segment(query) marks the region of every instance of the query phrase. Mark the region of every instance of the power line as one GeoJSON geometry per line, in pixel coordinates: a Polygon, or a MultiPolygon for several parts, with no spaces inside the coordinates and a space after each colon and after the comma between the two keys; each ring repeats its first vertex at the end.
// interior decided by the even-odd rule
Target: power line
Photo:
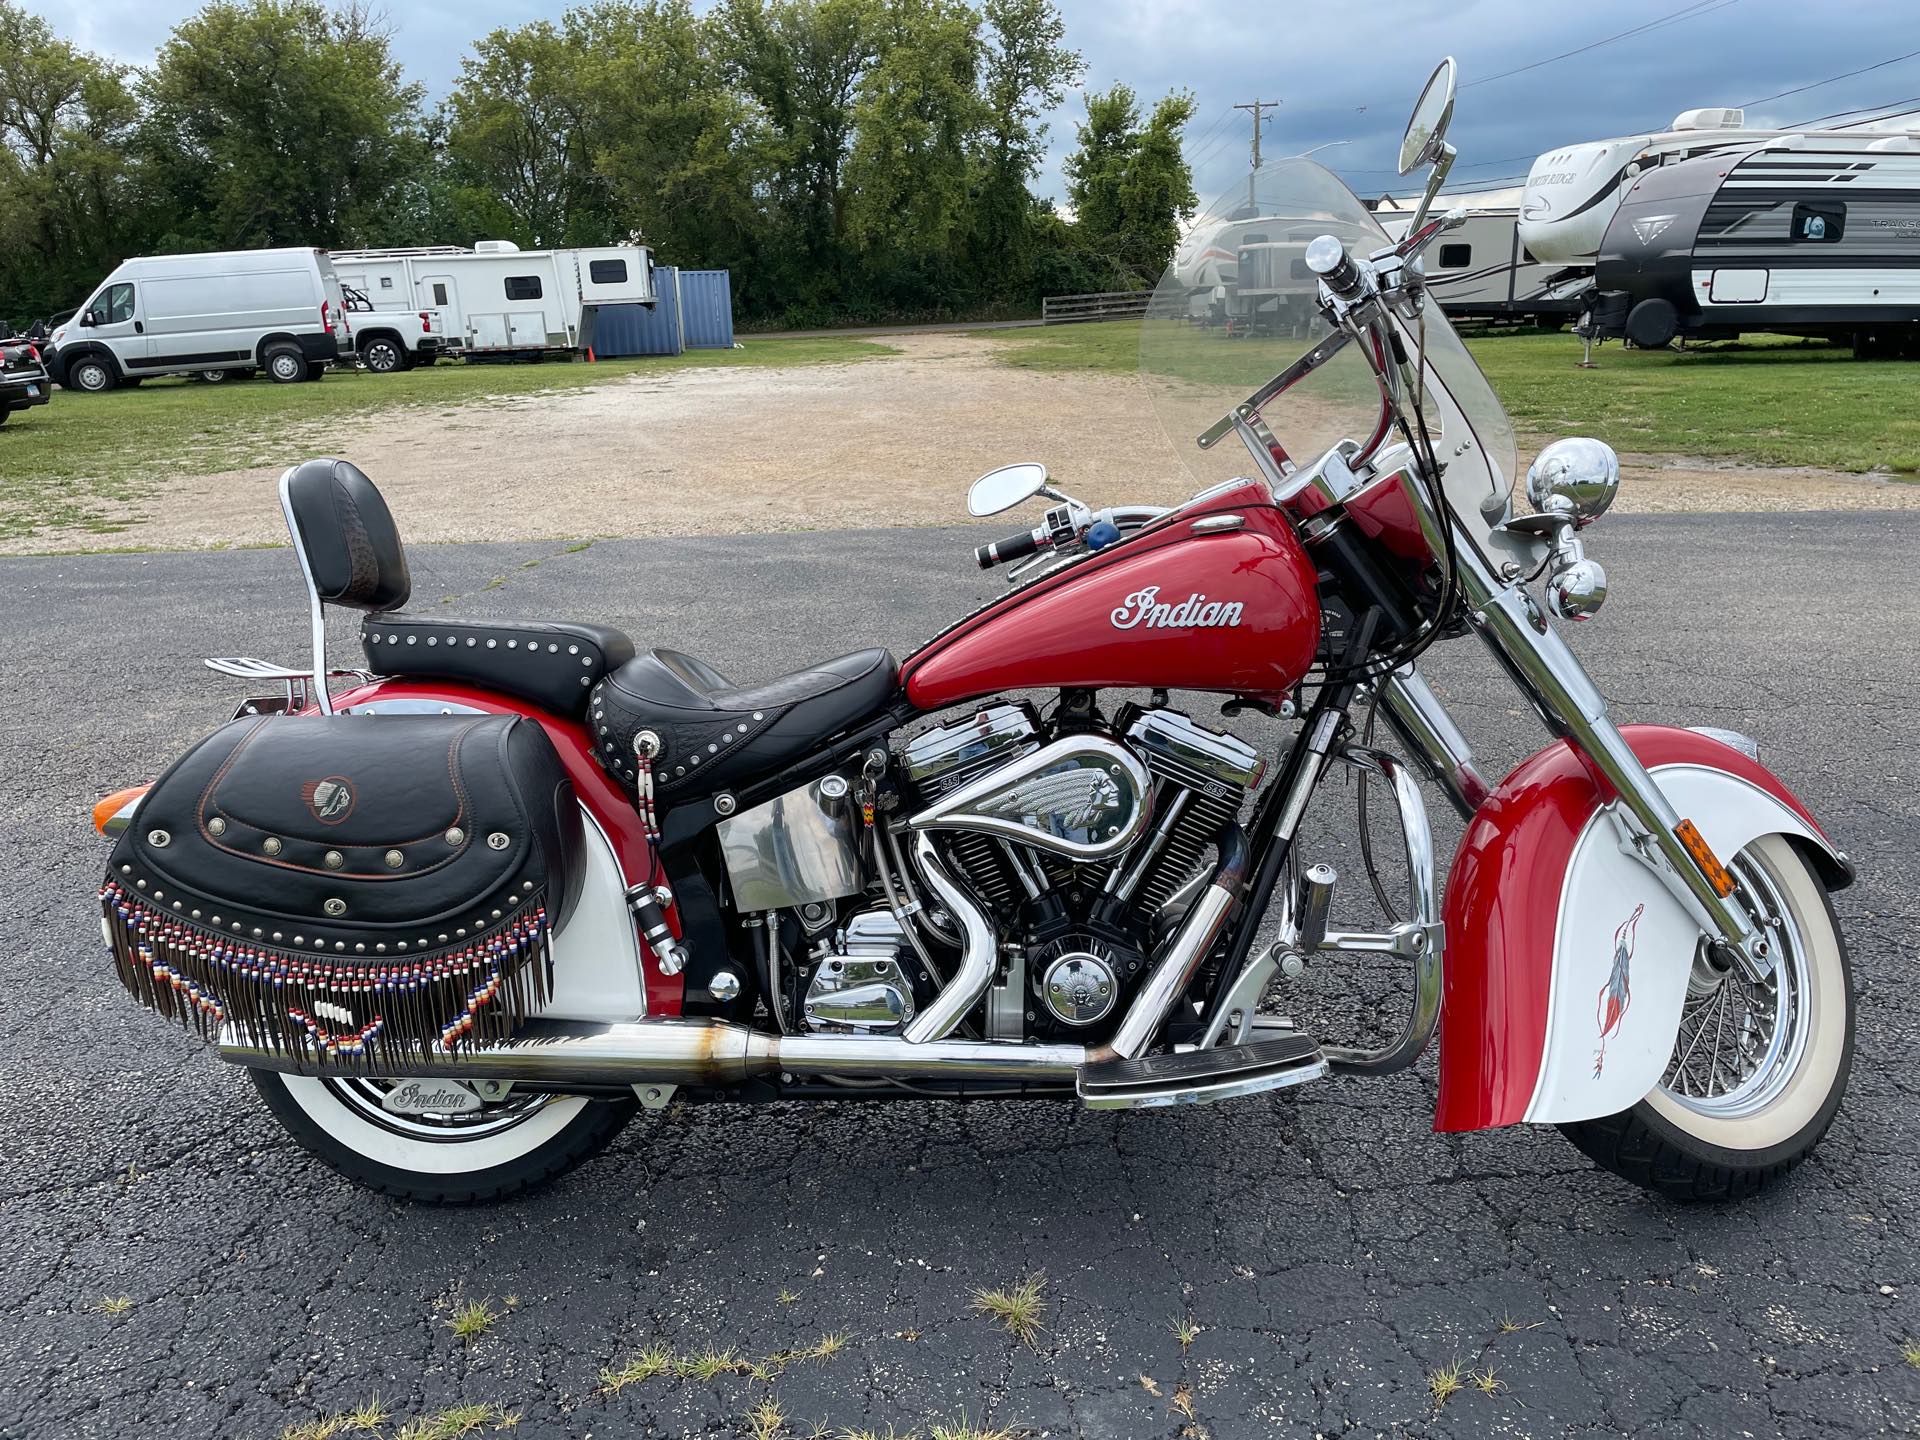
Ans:
{"type": "Polygon", "coordinates": [[[1829,121],[1840,120],[1850,116],[1869,116],[1868,119],[1847,122],[1852,124],[1867,123],[1876,118],[1891,118],[1891,116],[1870,116],[1870,111],[1891,110],[1892,116],[1905,112],[1891,107],[1910,106],[1920,102],[1920,97],[1908,97],[1900,100],[1878,103],[1795,122],[1789,128],[1795,129],[1809,127],[1829,121]]]}
{"type": "Polygon", "coordinates": [[[1920,56],[1920,49],[1881,62],[1753,100],[1741,102],[1742,108],[1755,106],[1855,77],[1920,56]]]}
{"type": "Polygon", "coordinates": [[[1468,83],[1460,88],[1465,90],[1527,72],[1629,38],[1690,19],[1694,19],[1738,3],[1740,0],[1695,0],[1680,10],[1632,28],[1556,55],[1468,83]]]}

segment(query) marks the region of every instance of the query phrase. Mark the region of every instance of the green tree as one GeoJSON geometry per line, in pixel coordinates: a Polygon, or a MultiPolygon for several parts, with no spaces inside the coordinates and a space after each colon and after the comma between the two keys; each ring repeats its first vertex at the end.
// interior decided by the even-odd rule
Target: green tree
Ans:
{"type": "Polygon", "coordinates": [[[233,248],[290,244],[335,245],[383,237],[397,198],[426,157],[420,133],[421,86],[405,82],[382,24],[358,3],[332,11],[315,0],[216,0],[174,29],[142,86],[149,106],[141,141],[171,213],[163,244],[233,248]]]}
{"type": "Polygon", "coordinates": [[[1129,87],[1118,83],[1107,90],[1086,95],[1087,117],[1077,130],[1078,147],[1065,163],[1077,239],[1095,268],[1108,274],[1110,283],[1124,288],[1155,283],[1177,245],[1182,222],[1191,217],[1197,205],[1189,170],[1181,151],[1182,136],[1195,108],[1190,94],[1180,93],[1163,97],[1142,123],[1137,97],[1129,87]]]}
{"type": "Polygon", "coordinates": [[[728,79],[757,107],[769,132],[770,190],[777,213],[773,218],[792,233],[805,264],[837,268],[846,224],[843,173],[854,137],[854,104],[862,80],[879,53],[881,9],[878,0],[725,0],[712,17],[715,47],[728,79]]]}
{"type": "Polygon", "coordinates": [[[56,39],[44,19],[0,3],[0,315],[22,323],[74,305],[140,236],[144,217],[137,172],[127,146],[138,108],[123,69],[56,39]]]}
{"type": "Polygon", "coordinates": [[[445,106],[448,163],[457,203],[486,233],[530,245],[554,245],[577,239],[597,242],[611,228],[604,193],[589,156],[589,114],[595,104],[587,81],[592,61],[577,37],[542,19],[514,29],[498,29],[477,42],[445,106]]]}
{"type": "Polygon", "coordinates": [[[1032,194],[1030,186],[1044,155],[1046,129],[1040,119],[1085,72],[1082,56],[1064,45],[1064,23],[1051,0],[987,0],[983,12],[987,36],[983,83],[986,117],[981,144],[979,189],[976,201],[974,248],[985,275],[998,277],[997,298],[1010,299],[1031,290],[1033,257],[1051,208],[1032,194]]]}
{"type": "Polygon", "coordinates": [[[856,137],[847,167],[849,240],[860,250],[877,299],[884,304],[944,308],[971,298],[961,247],[970,223],[975,148],[988,111],[978,86],[982,54],[979,13],[960,0],[887,0],[881,21],[881,55],[862,79],[854,112],[856,137]]]}

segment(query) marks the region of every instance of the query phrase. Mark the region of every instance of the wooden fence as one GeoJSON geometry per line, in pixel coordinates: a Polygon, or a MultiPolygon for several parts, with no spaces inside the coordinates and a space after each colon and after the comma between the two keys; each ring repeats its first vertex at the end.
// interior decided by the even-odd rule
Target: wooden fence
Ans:
{"type": "Polygon", "coordinates": [[[1148,290],[1138,290],[1043,297],[1043,324],[1069,323],[1140,317],[1145,315],[1153,292],[1148,290]]]}

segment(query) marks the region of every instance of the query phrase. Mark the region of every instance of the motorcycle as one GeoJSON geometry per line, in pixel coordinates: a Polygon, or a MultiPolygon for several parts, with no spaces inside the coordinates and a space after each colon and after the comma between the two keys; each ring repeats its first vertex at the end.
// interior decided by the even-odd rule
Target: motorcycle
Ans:
{"type": "Polygon", "coordinates": [[[1181,506],[1089,508],[1028,463],[983,475],[968,496],[977,517],[1048,499],[1041,522],[977,550],[981,567],[1011,566],[1012,588],[903,659],[869,648],[754,686],[593,623],[458,620],[405,613],[411,580],[395,523],[373,482],[345,460],[311,460],[284,473],[279,492],[309,597],[311,664],[209,660],[221,673],[281,688],[187,751],[157,782],[103,799],[95,822],[115,843],[100,901],[118,978],[142,1002],[208,1036],[300,1144],[352,1180],[417,1201],[482,1201],[550,1179],[606,1144],[636,1109],[690,1101],[1060,1097],[1099,1109],[1193,1105],[1410,1067],[1439,1035],[1438,1131],[1553,1123],[1599,1164],[1651,1190],[1692,1199],[1750,1194],[1803,1160],[1835,1117],[1851,1060],[1853,1003],[1845,945],[1827,893],[1852,881],[1851,863],[1745,738],[1729,731],[1617,724],[1554,625],[1592,618],[1608,589],[1583,540],[1620,485],[1614,452],[1590,438],[1548,445],[1516,507],[1514,436],[1494,394],[1425,288],[1423,255],[1459,218],[1436,214],[1456,77],[1447,59],[1413,108],[1400,170],[1429,172],[1412,225],[1394,242],[1335,176],[1302,158],[1265,166],[1197,224],[1153,296],[1142,329],[1142,383],[1208,483],[1181,506]],[[1335,872],[1297,853],[1309,803],[1332,775],[1356,774],[1397,818],[1407,893],[1372,931],[1330,925],[1335,872]],[[1492,782],[1419,668],[1430,646],[1478,635],[1550,733],[1547,747],[1492,782]],[[1402,1030],[1382,1046],[1332,1044],[1273,1012],[1305,967],[1356,955],[1404,966],[1409,1001],[1402,1030]],[[1206,693],[1288,737],[1274,756],[1169,704],[1169,691],[1206,693]],[[328,668],[327,607],[362,611],[363,668],[328,668]],[[1421,784],[1447,796],[1466,830],[1443,877],[1421,784]],[[1378,720],[1405,757],[1371,742],[1378,720]]]}

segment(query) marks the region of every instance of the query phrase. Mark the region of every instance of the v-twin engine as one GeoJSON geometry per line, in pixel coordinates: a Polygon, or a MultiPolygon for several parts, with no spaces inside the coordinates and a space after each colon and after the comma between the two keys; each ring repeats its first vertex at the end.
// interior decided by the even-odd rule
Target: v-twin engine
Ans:
{"type": "Polygon", "coordinates": [[[989,1038],[1066,1037],[1085,1040],[1124,1011],[1124,999],[1191,896],[1182,889],[1200,878],[1210,845],[1260,778],[1263,763],[1247,744],[1168,708],[1124,707],[1111,727],[1089,728],[1051,738],[1029,706],[1005,702],[914,737],[905,748],[902,767],[914,828],[934,834],[959,878],[991,911],[1006,957],[986,1009],[989,1038]]]}

